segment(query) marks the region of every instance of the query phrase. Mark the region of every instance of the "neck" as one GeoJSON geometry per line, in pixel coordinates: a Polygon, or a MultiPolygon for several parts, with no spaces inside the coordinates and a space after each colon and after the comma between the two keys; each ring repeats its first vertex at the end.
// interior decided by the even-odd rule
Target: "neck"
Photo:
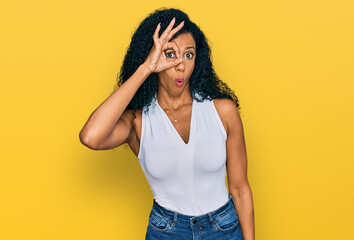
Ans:
{"type": "Polygon", "coordinates": [[[193,101],[189,87],[181,91],[182,92],[176,93],[168,92],[161,88],[158,89],[156,96],[157,96],[157,100],[159,104],[162,108],[174,111],[176,111],[184,106],[192,103],[193,101]]]}

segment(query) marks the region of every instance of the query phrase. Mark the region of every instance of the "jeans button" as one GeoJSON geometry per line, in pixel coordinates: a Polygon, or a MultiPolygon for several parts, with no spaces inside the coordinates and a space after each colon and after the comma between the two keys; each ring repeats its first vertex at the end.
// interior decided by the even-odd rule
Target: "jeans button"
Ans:
{"type": "Polygon", "coordinates": [[[197,221],[195,218],[193,221],[194,224],[198,222],[197,221]]]}

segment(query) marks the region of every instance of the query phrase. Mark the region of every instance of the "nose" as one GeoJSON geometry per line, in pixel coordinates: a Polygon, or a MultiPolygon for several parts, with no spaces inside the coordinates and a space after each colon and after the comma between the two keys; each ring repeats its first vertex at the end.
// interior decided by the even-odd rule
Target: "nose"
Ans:
{"type": "Polygon", "coordinates": [[[179,71],[184,71],[185,69],[185,61],[183,58],[183,61],[176,66],[176,70],[179,71]]]}

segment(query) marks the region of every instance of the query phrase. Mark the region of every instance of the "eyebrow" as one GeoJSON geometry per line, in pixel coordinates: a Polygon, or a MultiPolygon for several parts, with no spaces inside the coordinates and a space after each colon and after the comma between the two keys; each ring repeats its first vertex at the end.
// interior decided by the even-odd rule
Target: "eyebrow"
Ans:
{"type": "MultiPolygon", "coordinates": [[[[196,49],[192,46],[184,48],[187,49],[194,49],[194,50],[196,49]]],[[[173,50],[173,48],[169,48],[164,51],[170,50],[173,50]]]]}

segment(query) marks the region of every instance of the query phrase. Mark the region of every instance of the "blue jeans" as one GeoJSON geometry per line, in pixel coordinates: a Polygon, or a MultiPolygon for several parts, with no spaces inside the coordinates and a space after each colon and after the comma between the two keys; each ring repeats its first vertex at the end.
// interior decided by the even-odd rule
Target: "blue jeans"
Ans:
{"type": "Polygon", "coordinates": [[[234,199],[230,193],[229,195],[229,199],[227,203],[215,210],[205,214],[197,216],[190,216],[181,214],[177,212],[166,209],[158,204],[154,199],[153,206],[149,216],[149,223],[147,229],[145,240],[243,240],[241,229],[238,216],[236,212],[234,199]]]}

